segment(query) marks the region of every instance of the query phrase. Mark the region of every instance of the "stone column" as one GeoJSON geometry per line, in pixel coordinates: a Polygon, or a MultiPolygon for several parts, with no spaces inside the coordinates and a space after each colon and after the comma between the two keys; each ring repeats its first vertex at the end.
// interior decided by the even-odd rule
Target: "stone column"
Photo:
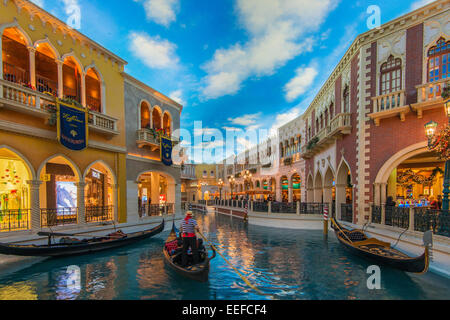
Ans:
{"type": "Polygon", "coordinates": [[[387,193],[386,186],[387,188],[387,183],[380,183],[380,197],[381,205],[382,205],[386,204],[387,198],[387,193]]]}
{"type": "Polygon", "coordinates": [[[114,191],[113,197],[114,201],[113,206],[113,215],[114,221],[118,223],[119,221],[119,215],[118,217],[119,209],[119,185],[117,184],[116,183],[113,187],[113,193],[114,191]]]}
{"type": "Polygon", "coordinates": [[[77,188],[77,197],[78,217],[78,224],[84,226],[82,225],[86,225],[86,216],[85,195],[85,191],[86,183],[84,182],[80,182],[76,184],[77,188]]]}
{"type": "Polygon", "coordinates": [[[380,183],[374,183],[374,197],[373,201],[374,205],[380,205],[380,183]]]}
{"type": "Polygon", "coordinates": [[[277,185],[276,190],[276,201],[281,202],[282,200],[282,189],[281,187],[277,185]]]}
{"type": "Polygon", "coordinates": [[[85,72],[81,72],[81,103],[84,107],[88,106],[86,104],[86,74],[85,72]]]}
{"type": "Polygon", "coordinates": [[[293,187],[291,186],[290,185],[288,195],[288,199],[289,203],[292,203],[293,201],[293,187]]]}
{"type": "Polygon", "coordinates": [[[26,182],[30,185],[30,208],[31,229],[33,232],[37,231],[41,229],[41,225],[40,204],[40,197],[39,192],[40,186],[43,182],[39,180],[31,180],[26,182]]]}
{"type": "Polygon", "coordinates": [[[346,185],[344,184],[337,184],[336,187],[336,217],[339,221],[341,218],[341,204],[345,204],[346,202],[346,185]]]}
{"type": "Polygon", "coordinates": [[[138,184],[140,184],[136,181],[127,181],[127,223],[140,221],[139,220],[138,203],[138,184]]]}
{"type": "Polygon", "coordinates": [[[33,87],[36,87],[36,73],[35,58],[36,48],[32,47],[28,47],[29,55],[29,64],[30,78],[30,82],[33,87]]]}
{"type": "Polygon", "coordinates": [[[269,216],[272,212],[272,202],[268,202],[268,214],[269,216]]]}
{"type": "Polygon", "coordinates": [[[314,188],[314,202],[317,203],[322,203],[323,197],[322,199],[323,193],[322,187],[318,187],[320,188],[314,188]]]}
{"type": "Polygon", "coordinates": [[[58,79],[58,98],[63,98],[64,94],[63,74],[63,67],[64,61],[57,59],[56,61],[57,65],[58,79]]]}

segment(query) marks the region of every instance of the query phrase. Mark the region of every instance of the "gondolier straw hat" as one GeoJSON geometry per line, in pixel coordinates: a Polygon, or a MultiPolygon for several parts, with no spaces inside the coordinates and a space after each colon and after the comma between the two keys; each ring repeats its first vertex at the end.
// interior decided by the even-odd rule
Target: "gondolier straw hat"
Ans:
{"type": "Polygon", "coordinates": [[[186,216],[193,216],[193,212],[191,211],[187,211],[186,214],[186,216]]]}

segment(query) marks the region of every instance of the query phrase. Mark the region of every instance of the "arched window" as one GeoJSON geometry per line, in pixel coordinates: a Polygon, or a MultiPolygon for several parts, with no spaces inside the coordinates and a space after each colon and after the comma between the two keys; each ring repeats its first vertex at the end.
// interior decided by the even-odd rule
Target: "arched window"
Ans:
{"type": "Polygon", "coordinates": [[[172,132],[171,121],[171,117],[169,113],[167,112],[165,112],[163,118],[163,128],[166,136],[170,137],[172,132]]]}
{"type": "Polygon", "coordinates": [[[101,89],[101,84],[100,77],[97,72],[94,68],[90,68],[87,72],[85,77],[86,95],[86,103],[89,110],[94,111],[101,113],[102,112],[101,89]]]}
{"type": "Polygon", "coordinates": [[[344,90],[343,97],[343,113],[349,113],[350,111],[350,93],[349,86],[347,85],[344,90]]]}
{"type": "Polygon", "coordinates": [[[386,62],[382,64],[381,68],[380,87],[380,94],[383,95],[402,90],[402,73],[401,58],[395,58],[391,55],[386,62]]]}
{"type": "Polygon", "coordinates": [[[150,129],[151,125],[150,124],[150,110],[149,106],[146,102],[142,102],[140,108],[140,112],[141,118],[140,116],[141,124],[141,129],[150,129]]]}
{"type": "Polygon", "coordinates": [[[50,46],[46,43],[41,43],[36,45],[35,61],[36,89],[41,92],[48,92],[56,95],[58,88],[58,69],[56,61],[57,55],[50,46]]]}
{"type": "Polygon", "coordinates": [[[450,74],[449,70],[450,66],[450,41],[445,41],[445,39],[441,37],[437,42],[435,46],[431,47],[428,52],[428,82],[439,81],[437,80],[449,78],[450,74]]]}
{"type": "Polygon", "coordinates": [[[68,98],[75,100],[81,103],[81,68],[75,59],[69,56],[64,60],[63,69],[63,95],[68,98]]]}
{"type": "Polygon", "coordinates": [[[332,120],[334,115],[334,103],[331,103],[329,107],[329,112],[330,120],[332,120]]]}
{"type": "Polygon", "coordinates": [[[161,114],[158,108],[156,106],[153,110],[152,115],[153,125],[153,129],[158,130],[158,129],[162,129],[162,125],[161,120],[162,122],[161,115],[161,114]]]}
{"type": "Polygon", "coordinates": [[[1,39],[2,43],[2,52],[3,74],[3,79],[12,82],[25,85],[30,84],[29,60],[29,52],[27,48],[28,44],[24,35],[16,28],[6,28],[4,31],[1,39]]]}

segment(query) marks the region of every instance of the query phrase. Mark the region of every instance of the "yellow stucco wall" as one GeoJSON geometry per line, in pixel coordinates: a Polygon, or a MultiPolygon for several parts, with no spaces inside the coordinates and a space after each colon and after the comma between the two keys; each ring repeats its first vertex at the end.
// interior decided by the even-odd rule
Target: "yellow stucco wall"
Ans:
{"type": "MultiPolygon", "coordinates": [[[[24,33],[30,38],[33,45],[36,41],[48,38],[60,57],[66,54],[72,53],[80,63],[83,70],[88,66],[94,64],[105,83],[105,99],[103,103],[105,114],[118,119],[117,128],[119,135],[107,136],[90,131],[89,135],[90,141],[95,141],[103,144],[125,149],[126,141],[124,107],[124,80],[122,74],[123,64],[114,63],[107,58],[108,52],[93,50],[67,35],[63,34],[59,28],[54,29],[49,23],[44,26],[39,16],[34,16],[32,20],[29,13],[25,8],[19,11],[13,1],[7,1],[7,6],[1,3],[0,16],[0,25],[13,23],[16,19],[24,33]]],[[[66,149],[55,140],[47,139],[3,131],[0,130],[0,144],[13,148],[22,154],[31,164],[36,174],[44,161],[50,157],[61,154],[72,160],[76,167],[80,169],[81,175],[94,161],[103,160],[114,172],[118,186],[118,214],[119,222],[126,222],[126,166],[125,153],[107,151],[91,148],[77,152],[66,149]]],[[[56,126],[48,126],[44,119],[0,108],[0,120],[13,122],[25,125],[29,127],[56,132],[56,126]]]]}
{"type": "MultiPolygon", "coordinates": [[[[31,20],[30,15],[24,8],[19,13],[13,1],[8,1],[6,6],[2,4],[0,14],[0,25],[13,23],[15,18],[21,28],[29,37],[34,45],[36,41],[48,38],[60,57],[69,54],[73,51],[75,57],[81,64],[83,70],[87,67],[93,64],[101,75],[105,83],[105,99],[104,103],[106,114],[118,119],[117,127],[120,132],[125,132],[124,109],[124,80],[121,73],[124,67],[105,58],[104,54],[100,54],[95,50],[91,51],[89,47],[81,44],[79,41],[75,41],[69,36],[64,36],[60,29],[54,30],[52,26],[48,23],[44,26],[40,19],[36,16],[31,20]],[[57,44],[59,40],[63,45],[57,44]],[[31,24],[34,30],[30,29],[31,24]]],[[[95,136],[96,140],[119,146],[125,146],[125,134],[120,134],[110,139],[100,135],[95,136]]]]}

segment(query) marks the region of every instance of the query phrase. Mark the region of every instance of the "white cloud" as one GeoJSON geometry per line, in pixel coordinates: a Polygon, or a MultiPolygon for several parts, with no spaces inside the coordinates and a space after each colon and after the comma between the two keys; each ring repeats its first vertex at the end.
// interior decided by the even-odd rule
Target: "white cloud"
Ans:
{"type": "Polygon", "coordinates": [[[176,21],[176,15],[179,9],[179,0],[133,0],[136,2],[143,2],[144,10],[145,8],[147,18],[152,21],[163,26],[168,27],[172,22],[176,21]]]}
{"type": "Polygon", "coordinates": [[[312,85],[318,74],[317,68],[311,66],[306,68],[301,67],[296,70],[296,76],[289,81],[285,86],[284,90],[286,94],[286,99],[289,103],[296,99],[300,96],[312,85]]]}
{"type": "Polygon", "coordinates": [[[421,0],[414,2],[411,6],[411,10],[409,11],[413,11],[424,6],[433,2],[435,1],[433,0],[421,0]]]}
{"type": "Polygon", "coordinates": [[[276,134],[278,128],[298,117],[301,113],[301,108],[297,107],[295,107],[283,113],[277,114],[275,121],[272,126],[269,132],[272,134],[276,134]]]}
{"type": "Polygon", "coordinates": [[[258,114],[248,114],[235,118],[228,118],[228,122],[229,121],[233,124],[237,125],[246,126],[254,125],[255,124],[257,119],[260,117],[260,113],[256,113],[258,114]]]}
{"type": "Polygon", "coordinates": [[[166,40],[162,39],[158,36],[152,37],[143,32],[131,32],[129,36],[131,42],[130,45],[130,51],[146,65],[151,68],[159,69],[174,68],[178,66],[179,59],[176,55],[176,45],[166,40]]]}
{"type": "Polygon", "coordinates": [[[288,61],[302,53],[312,50],[315,39],[307,34],[317,30],[324,21],[330,11],[336,7],[338,0],[322,0],[318,1],[302,0],[236,0],[236,5],[240,21],[244,28],[249,34],[249,41],[243,44],[237,43],[226,49],[218,49],[211,60],[203,66],[207,74],[204,78],[204,86],[201,93],[205,99],[212,99],[237,93],[240,89],[243,82],[253,76],[264,76],[271,75],[288,61]]]}
{"type": "Polygon", "coordinates": [[[185,106],[186,103],[183,98],[182,99],[183,94],[182,90],[178,90],[174,91],[169,94],[169,98],[173,100],[181,105],[185,106]]]}

